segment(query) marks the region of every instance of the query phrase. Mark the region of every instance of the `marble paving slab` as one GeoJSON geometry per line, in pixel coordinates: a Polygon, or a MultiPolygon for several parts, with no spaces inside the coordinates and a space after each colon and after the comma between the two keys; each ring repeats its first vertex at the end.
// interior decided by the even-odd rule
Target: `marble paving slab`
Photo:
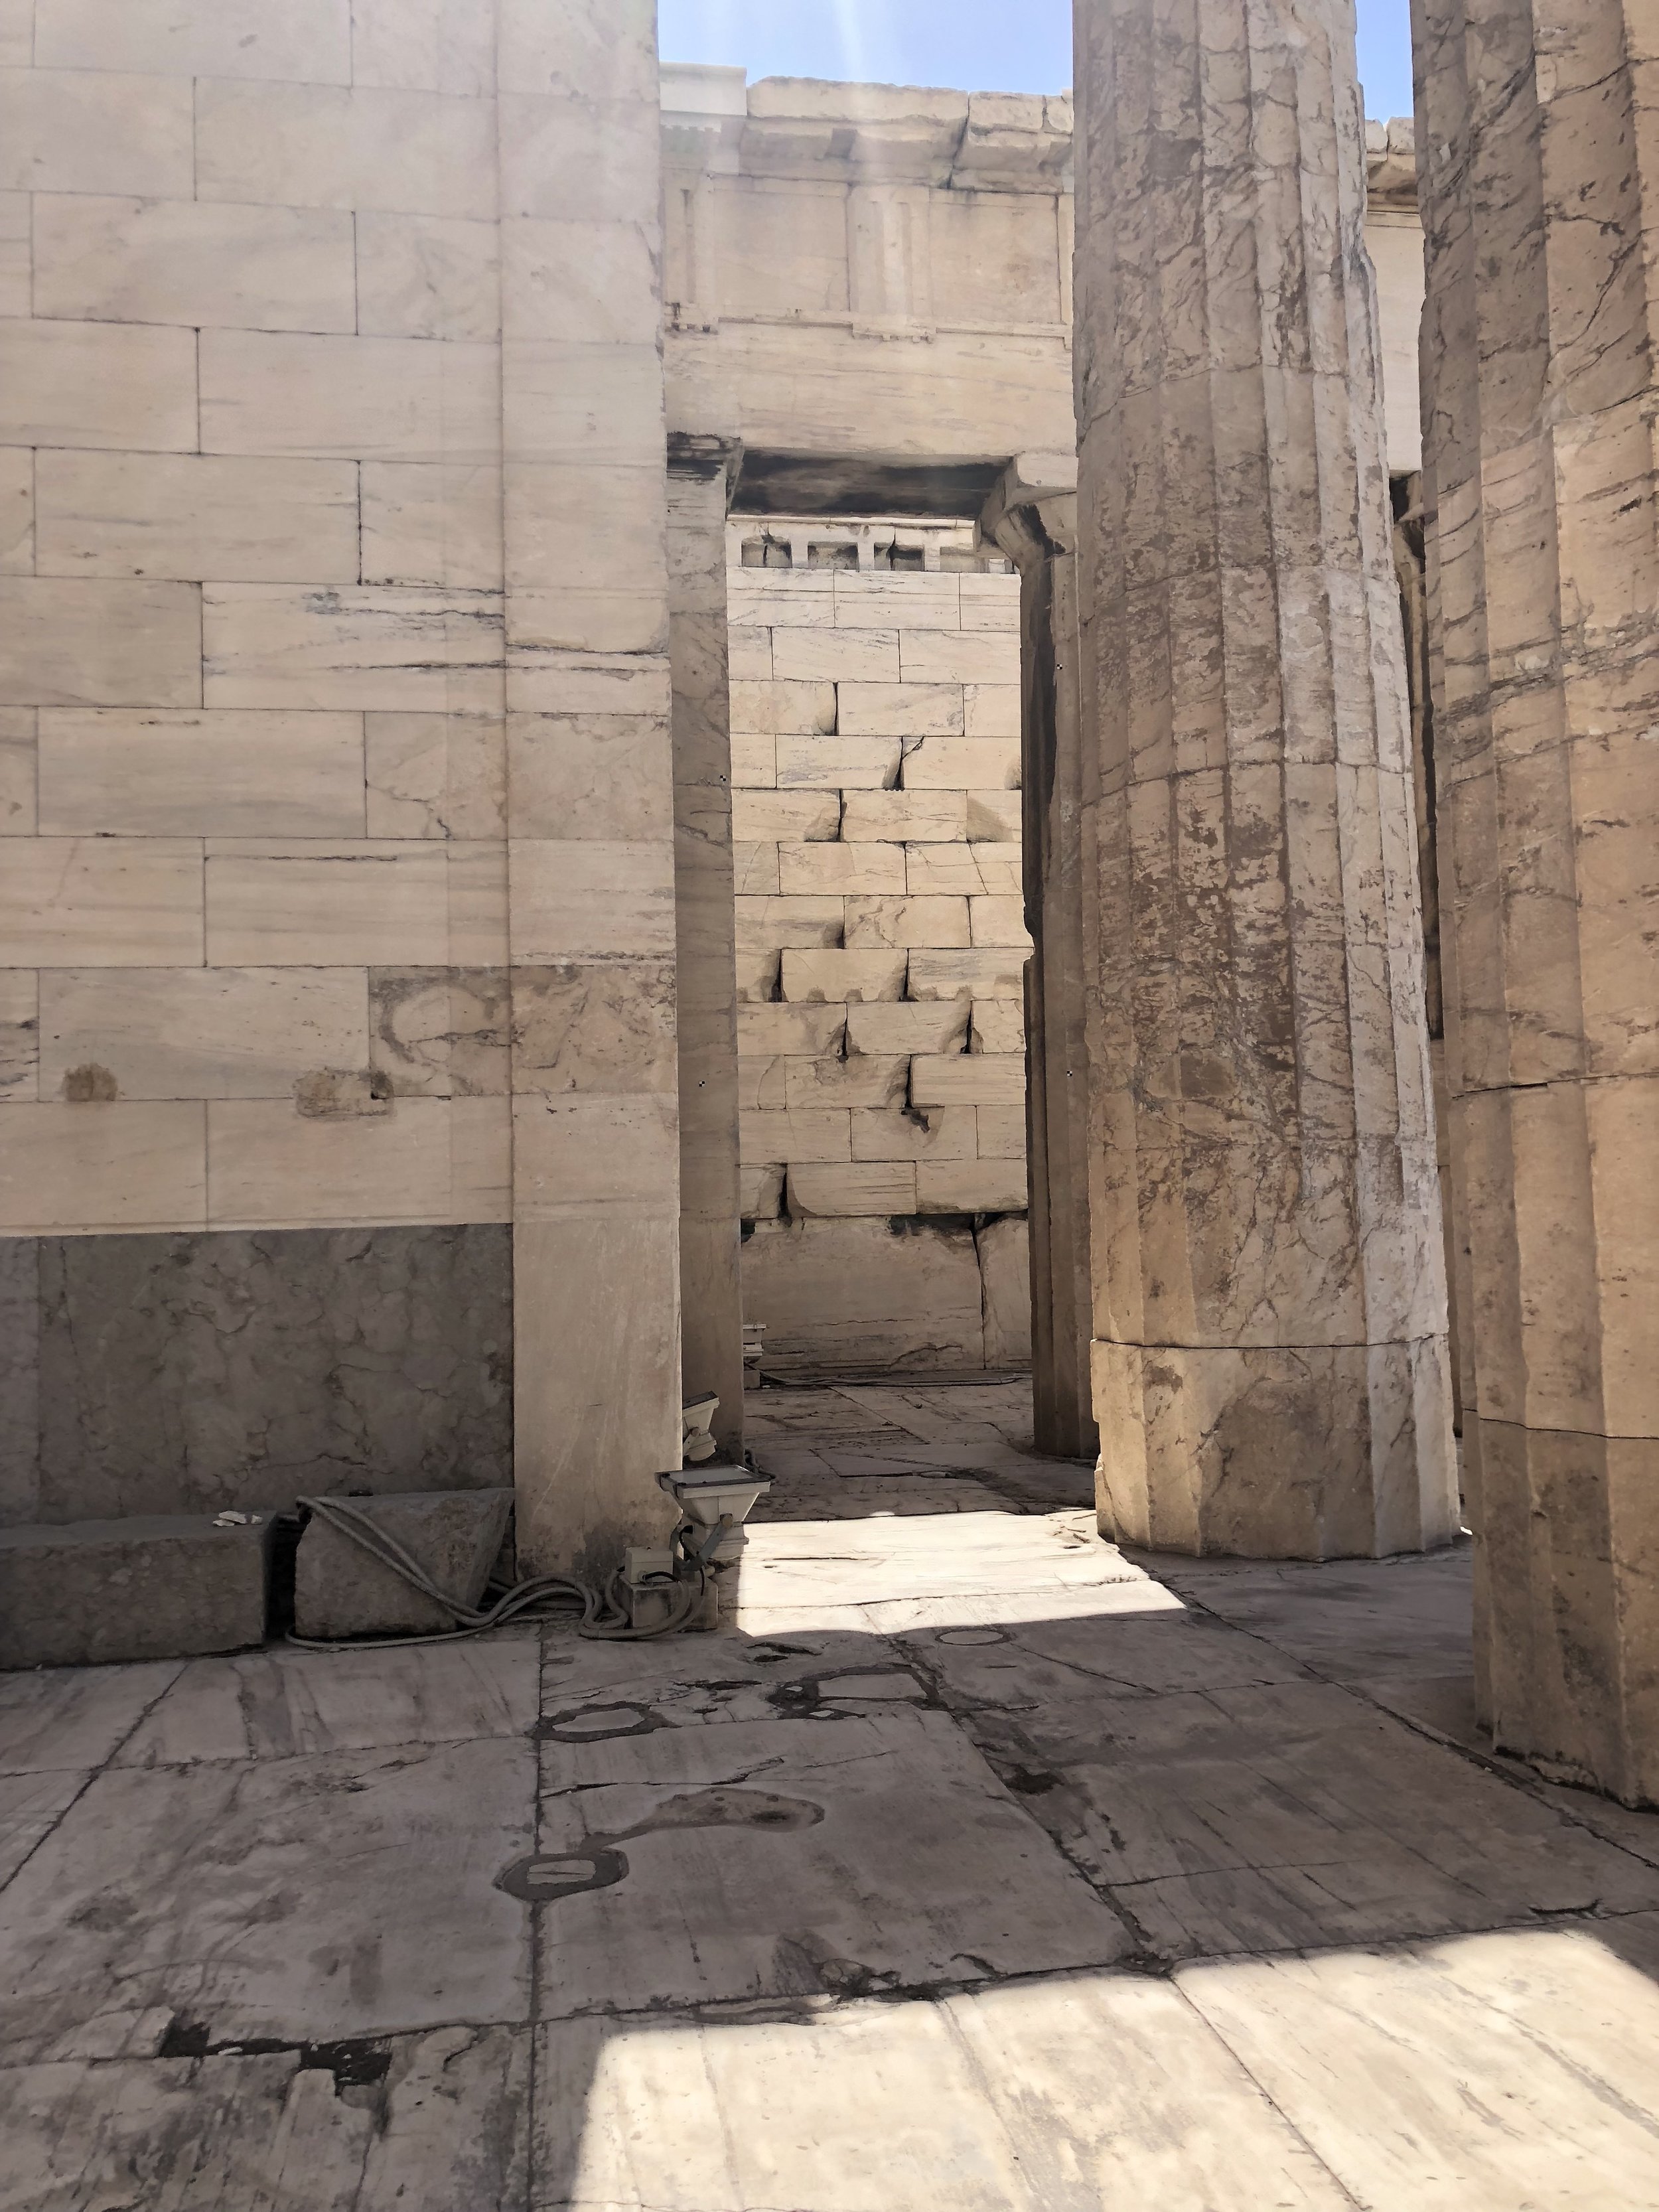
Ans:
{"type": "Polygon", "coordinates": [[[534,2207],[539,2212],[1333,2212],[1352,2204],[1203,2021],[1169,1985],[1103,1973],[964,1994],[936,2003],[850,2004],[766,2019],[568,2022],[542,2030],[534,2207]]]}
{"type": "Polygon", "coordinates": [[[1472,1549],[1467,1540],[1443,1553],[1378,1561],[1347,1561],[1322,1565],[1180,1559],[1135,1551],[1130,1555],[1162,1581],[1211,1612],[1277,1644],[1331,1678],[1363,1684],[1376,1675],[1468,1674],[1472,1664],[1472,1549]]]}
{"type": "Polygon", "coordinates": [[[48,1835],[90,1778],[90,1773],[62,1767],[29,1773],[0,1776],[0,1887],[9,1881],[48,1835]]]}
{"type": "Polygon", "coordinates": [[[1340,1950],[1319,1958],[1207,1964],[1182,1971],[1176,1982],[1358,2203],[1386,2212],[1652,2212],[1659,2204],[1659,2124],[1654,2107],[1659,2074],[1659,1955],[1650,1921],[1644,1966],[1624,1960],[1596,1929],[1569,1926],[1484,1935],[1382,1954],[1340,1950]]]}
{"type": "Polygon", "coordinates": [[[286,1757],[524,1734],[537,1715],[540,1644],[535,1630],[507,1630],[486,1638],[440,1645],[322,1653],[280,1645],[257,1653],[190,1662],[115,1753],[116,1765],[143,1766],[286,1757]]]}
{"type": "Polygon", "coordinates": [[[1403,1939],[1521,1923],[1537,1913],[1627,1912],[1659,1905],[1655,1869],[1329,1683],[1306,1681],[1159,1696],[1071,1698],[1016,1715],[988,1710],[972,1715],[969,1729],[998,1770],[1015,1778],[1030,1811],[1137,1925],[1149,1949],[1164,1958],[1403,1939]]]}
{"type": "Polygon", "coordinates": [[[671,1728],[584,1743],[543,1743],[544,1804],[532,1886],[607,1881],[556,1897],[540,1911],[538,1984],[543,2018],[750,1999],[905,1991],[1112,1960],[1131,1948],[1123,1925],[1058,1855],[946,1716],[886,1706],[857,1716],[739,1723],[706,1731],[671,1728]]]}
{"type": "Polygon", "coordinates": [[[896,1647],[937,1681],[943,1701],[953,1711],[969,1712],[986,1707],[1040,1714],[1063,1701],[1250,1686],[1306,1679],[1306,1669],[1268,1644],[1184,1609],[1097,1615],[1080,1620],[914,1632],[896,1647]]]}
{"type": "Polygon", "coordinates": [[[529,2036],[526,2029],[461,2027],[334,2049],[88,2064],[64,2063],[0,2069],[0,2136],[6,2146],[0,2179],[0,2212],[522,2212],[527,2192],[529,2036]]]}
{"type": "Polygon", "coordinates": [[[169,1661],[118,1666],[45,1669],[0,1674],[0,1774],[29,1773],[57,1768],[94,1768],[111,1757],[179,1674],[185,1662],[169,1661]]]}
{"type": "Polygon", "coordinates": [[[534,1795],[535,1747],[520,1738],[175,1769],[108,1769],[97,1777],[0,1898],[0,2060],[153,2055],[180,2022],[204,2033],[209,2048],[246,2039],[312,2040],[392,2033],[459,2021],[499,2022],[525,2019],[529,2005],[529,1951],[524,1905],[491,1886],[497,1869],[530,1848],[534,1795]]]}

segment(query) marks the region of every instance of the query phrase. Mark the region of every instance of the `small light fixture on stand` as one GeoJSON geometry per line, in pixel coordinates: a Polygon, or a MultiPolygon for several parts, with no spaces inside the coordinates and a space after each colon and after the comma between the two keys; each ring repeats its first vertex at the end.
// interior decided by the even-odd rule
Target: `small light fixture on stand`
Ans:
{"type": "Polygon", "coordinates": [[[622,1575],[635,1627],[647,1631],[672,1618],[675,1585],[700,1582],[702,1599],[680,1625],[693,1629],[714,1629],[718,1624],[717,1572],[737,1563],[744,1547],[744,1523],[758,1498],[770,1490],[772,1480],[745,1465],[720,1459],[710,1426],[720,1400],[708,1393],[684,1405],[683,1468],[658,1474],[659,1486],[678,1506],[681,1516],[665,1548],[629,1547],[622,1575]]]}
{"type": "Polygon", "coordinates": [[[683,1518],[678,1534],[684,1548],[706,1565],[725,1566],[739,1559],[745,1542],[743,1525],[757,1501],[771,1488],[771,1479],[744,1466],[721,1462],[658,1474],[659,1486],[679,1505],[683,1518]]]}
{"type": "Polygon", "coordinates": [[[714,1458],[718,1447],[711,1431],[712,1420],[720,1403],[718,1395],[707,1393],[685,1401],[683,1407],[683,1459],[687,1464],[700,1465],[714,1458]]]}

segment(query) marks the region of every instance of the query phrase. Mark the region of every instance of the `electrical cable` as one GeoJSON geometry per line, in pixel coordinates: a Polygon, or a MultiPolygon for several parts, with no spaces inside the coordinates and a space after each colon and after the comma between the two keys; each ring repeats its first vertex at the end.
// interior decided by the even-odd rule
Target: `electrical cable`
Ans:
{"type": "Polygon", "coordinates": [[[600,1640],[646,1640],[679,1631],[701,1609],[708,1582],[705,1560],[727,1525],[722,1521],[695,1553],[687,1548],[678,1528],[671,1545],[677,1572],[647,1577],[635,1588],[661,1590],[670,1601],[663,1621],[635,1627],[620,1594],[623,1578],[619,1570],[602,1590],[572,1576],[553,1575],[524,1579],[477,1607],[469,1606],[440,1587],[407,1550],[350,1499],[305,1497],[298,1504],[451,1615],[458,1624],[454,1628],[380,1638],[321,1640],[289,1633],[288,1642],[307,1650],[343,1650],[403,1646],[466,1639],[517,1619],[542,1620],[568,1618],[574,1610],[578,1633],[600,1640]]]}

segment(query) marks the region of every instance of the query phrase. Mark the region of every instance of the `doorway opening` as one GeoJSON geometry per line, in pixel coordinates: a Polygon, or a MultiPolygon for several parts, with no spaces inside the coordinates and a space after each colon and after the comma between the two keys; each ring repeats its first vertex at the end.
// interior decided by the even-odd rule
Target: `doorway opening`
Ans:
{"type": "Polygon", "coordinates": [[[1021,885],[1020,582],[1008,561],[978,546],[971,523],[898,517],[799,518],[734,516],[727,537],[744,1318],[764,1330],[764,1366],[774,1376],[1015,1374],[1030,1366],[1024,998],[1027,938],[1021,885]]]}

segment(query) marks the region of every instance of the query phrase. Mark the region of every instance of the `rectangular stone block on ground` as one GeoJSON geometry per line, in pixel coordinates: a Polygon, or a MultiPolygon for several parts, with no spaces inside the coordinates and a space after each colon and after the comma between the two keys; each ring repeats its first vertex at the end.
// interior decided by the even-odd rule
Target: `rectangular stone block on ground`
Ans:
{"type": "Polygon", "coordinates": [[[88,1665],[232,1651],[260,1643],[265,1635],[270,1516],[224,1528],[206,1516],[173,1516],[30,1526],[0,1530],[0,1668],[88,1665]]]}
{"type": "MultiPolygon", "coordinates": [[[[422,1593],[329,1520],[313,1512],[301,1538],[295,1563],[295,1632],[301,1637],[322,1639],[447,1631],[458,1625],[449,1609],[422,1593]]],[[[410,1554],[436,1585],[468,1607],[477,1607],[507,1531],[514,1501],[511,1488],[408,1493],[341,1501],[410,1554]]]]}

